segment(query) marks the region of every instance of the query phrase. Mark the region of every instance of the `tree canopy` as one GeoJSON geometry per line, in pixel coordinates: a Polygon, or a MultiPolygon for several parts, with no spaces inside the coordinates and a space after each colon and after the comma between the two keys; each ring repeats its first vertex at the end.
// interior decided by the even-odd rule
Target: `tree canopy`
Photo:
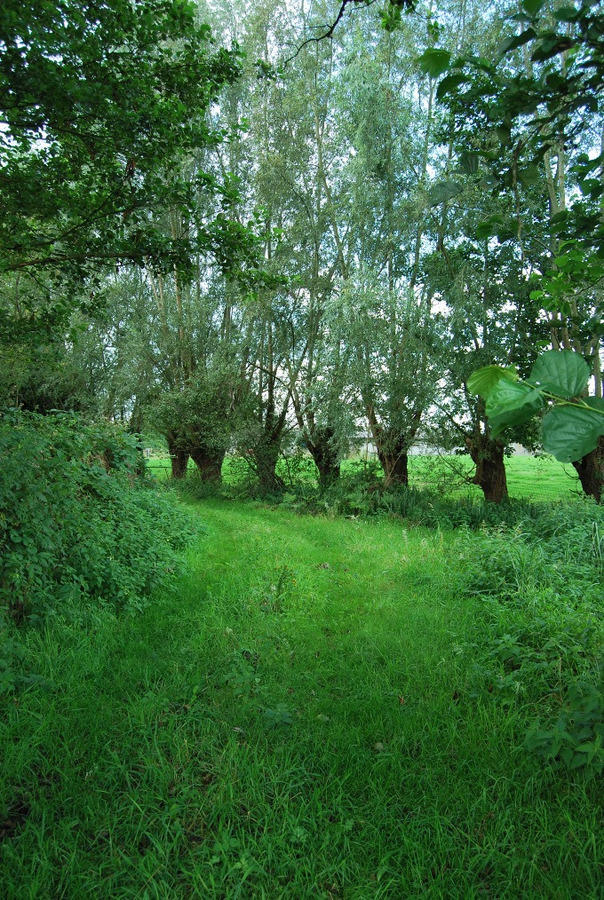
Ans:
{"type": "MultiPolygon", "coordinates": [[[[575,445],[573,464],[597,467],[586,492],[599,497],[601,482],[600,420],[602,329],[602,16],[597,4],[581,0],[569,5],[529,0],[512,9],[475,0],[391,2],[313,0],[299,8],[280,0],[252,4],[172,0],[30,3],[5,3],[0,14],[0,185],[5,203],[0,229],[0,331],[8,361],[0,373],[2,399],[39,410],[76,407],[124,421],[131,429],[158,428],[167,440],[177,475],[185,472],[188,457],[217,478],[225,451],[238,449],[268,489],[279,488],[275,465],[284,446],[304,447],[314,459],[323,486],[337,480],[342,458],[356,443],[370,437],[388,480],[405,485],[409,447],[420,437],[446,449],[469,453],[476,467],[473,478],[489,500],[506,497],[504,456],[515,439],[536,448],[538,427],[552,399],[524,392],[544,352],[573,353],[592,371],[575,397],[558,394],[554,422],[571,402],[593,420],[589,441],[575,445]],[[471,373],[496,366],[497,402],[471,373]]],[[[542,439],[551,447],[550,412],[542,439]]]]}
{"type": "Polygon", "coordinates": [[[209,112],[222,87],[240,74],[240,51],[217,48],[207,25],[198,23],[196,6],[186,0],[108,0],[104,2],[27,0],[23,4],[9,0],[0,8],[0,190],[4,201],[0,225],[0,273],[21,278],[21,319],[27,319],[25,281],[37,294],[31,315],[57,316],[66,305],[66,291],[117,264],[131,262],[161,269],[190,266],[194,253],[210,251],[226,266],[231,256],[242,248],[243,231],[222,214],[220,200],[228,201],[229,191],[218,180],[193,165],[195,154],[223,139],[223,132],[212,125],[209,112]],[[185,212],[186,226],[176,236],[165,226],[165,215],[175,207],[185,212]],[[61,292],[51,289],[60,282],[61,292]]]}

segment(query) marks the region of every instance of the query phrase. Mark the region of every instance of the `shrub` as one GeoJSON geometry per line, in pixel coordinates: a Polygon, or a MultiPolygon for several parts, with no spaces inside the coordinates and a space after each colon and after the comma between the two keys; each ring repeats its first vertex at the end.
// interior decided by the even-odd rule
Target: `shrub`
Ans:
{"type": "Polygon", "coordinates": [[[453,564],[452,577],[456,577],[463,594],[478,596],[485,600],[484,615],[475,627],[479,633],[469,650],[475,660],[470,695],[516,706],[525,720],[525,747],[537,757],[593,778],[604,770],[604,685],[603,680],[604,614],[601,591],[603,565],[600,536],[604,531],[604,511],[589,501],[582,504],[544,508],[541,516],[510,526],[483,529],[477,534],[467,533],[461,557],[453,564]]]}
{"type": "Polygon", "coordinates": [[[177,551],[184,547],[191,534],[190,521],[142,477],[142,458],[134,438],[106,423],[87,423],[71,413],[46,416],[12,410],[0,414],[0,607],[16,621],[36,621],[66,609],[74,603],[90,598],[119,610],[139,607],[155,587],[171,573],[178,560],[177,551]]]}

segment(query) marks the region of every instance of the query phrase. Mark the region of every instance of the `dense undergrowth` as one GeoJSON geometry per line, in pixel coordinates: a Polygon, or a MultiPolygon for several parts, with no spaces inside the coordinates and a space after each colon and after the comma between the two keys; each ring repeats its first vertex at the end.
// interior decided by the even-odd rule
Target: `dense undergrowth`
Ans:
{"type": "Polygon", "coordinates": [[[483,600],[483,611],[471,649],[475,661],[470,690],[477,696],[490,694],[492,701],[514,710],[522,709],[529,722],[524,739],[525,749],[553,765],[580,772],[589,779],[604,771],[604,607],[602,585],[604,566],[602,541],[604,518],[601,510],[588,503],[582,505],[544,509],[541,515],[510,526],[486,528],[465,537],[456,569],[463,595],[483,600]]]}
{"type": "Polygon", "coordinates": [[[197,471],[191,471],[186,479],[177,485],[178,492],[195,500],[217,497],[245,500],[256,500],[284,507],[300,514],[359,517],[398,517],[426,527],[447,529],[465,527],[474,529],[483,526],[513,526],[528,520],[540,521],[551,507],[553,517],[558,517],[561,509],[568,510],[563,515],[582,518],[578,506],[594,509],[593,505],[580,496],[571,500],[565,499],[549,504],[529,499],[514,499],[498,504],[486,502],[475,495],[460,492],[461,482],[458,470],[451,474],[449,467],[436,466],[437,474],[421,473],[428,487],[385,487],[381,466],[371,461],[352,461],[344,468],[337,482],[324,490],[319,487],[306,459],[288,460],[282,471],[284,489],[272,495],[262,491],[254,478],[249,476],[246,465],[233,462],[223,483],[202,481],[197,471]]]}
{"type": "Polygon", "coordinates": [[[141,610],[156,589],[170,579],[182,561],[182,552],[193,533],[192,522],[182,509],[176,508],[149,480],[142,477],[141,456],[135,440],[117,428],[101,423],[90,424],[71,414],[44,416],[12,410],[4,412],[0,419],[0,636],[0,690],[13,689],[20,652],[18,626],[39,626],[53,616],[72,617],[75,627],[91,606],[106,606],[117,612],[141,610]]]}

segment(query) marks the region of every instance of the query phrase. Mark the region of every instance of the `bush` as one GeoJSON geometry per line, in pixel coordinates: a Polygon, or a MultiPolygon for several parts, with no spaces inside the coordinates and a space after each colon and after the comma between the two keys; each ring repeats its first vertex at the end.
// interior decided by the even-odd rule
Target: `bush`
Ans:
{"type": "Polygon", "coordinates": [[[537,757],[593,778],[604,770],[604,610],[601,593],[603,566],[600,536],[604,531],[604,510],[587,501],[582,504],[544,508],[540,516],[508,527],[504,524],[467,535],[461,556],[453,565],[451,575],[458,580],[462,594],[479,596],[485,601],[484,615],[478,623],[476,640],[468,650],[474,658],[474,676],[469,687],[471,696],[513,706],[525,723],[525,747],[537,757]]]}
{"type": "Polygon", "coordinates": [[[10,410],[0,414],[0,608],[16,622],[34,622],[67,609],[75,603],[91,599],[118,610],[139,608],[154,588],[170,575],[178,561],[177,551],[183,549],[191,535],[190,521],[142,477],[143,461],[134,438],[106,423],[86,423],[72,413],[46,416],[10,410]]]}
{"type": "MultiPolygon", "coordinates": [[[[348,465],[336,482],[323,491],[317,485],[301,480],[289,483],[285,494],[279,499],[290,508],[301,513],[353,516],[395,516],[426,527],[447,529],[466,527],[476,531],[485,526],[512,526],[527,522],[541,523],[544,516],[544,505],[523,500],[511,500],[498,505],[471,497],[448,497],[434,490],[402,486],[386,488],[379,463],[372,461],[359,461],[348,465]]],[[[251,496],[249,489],[241,482],[240,490],[241,496],[251,496]]],[[[554,527],[555,511],[547,528],[554,527]]],[[[601,543],[604,550],[604,529],[601,543]]]]}

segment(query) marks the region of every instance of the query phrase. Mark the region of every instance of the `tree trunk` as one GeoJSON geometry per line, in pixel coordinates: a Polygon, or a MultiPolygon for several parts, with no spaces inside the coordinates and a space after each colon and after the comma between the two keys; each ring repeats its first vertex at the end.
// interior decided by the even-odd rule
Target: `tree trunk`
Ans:
{"type": "Polygon", "coordinates": [[[280,443],[266,439],[260,442],[258,446],[254,449],[254,457],[259,483],[259,489],[262,494],[267,494],[278,493],[284,489],[284,481],[276,474],[276,467],[280,450],[280,443]]]}
{"type": "Polygon", "coordinates": [[[378,449],[378,457],[383,468],[385,477],[384,482],[384,487],[387,488],[399,486],[408,486],[409,482],[408,469],[408,453],[405,445],[405,449],[401,449],[393,453],[393,452],[378,449]]]}
{"type": "Polygon", "coordinates": [[[221,482],[222,465],[224,460],[225,454],[225,450],[211,449],[201,447],[197,447],[190,450],[190,455],[197,467],[202,481],[209,482],[221,482]]]}
{"type": "Polygon", "coordinates": [[[485,435],[466,437],[466,445],[476,468],[472,483],[478,485],[483,492],[485,500],[498,503],[508,498],[506,474],[504,459],[504,446],[500,441],[492,439],[485,435]]]}
{"type": "Polygon", "coordinates": [[[186,475],[189,455],[188,451],[181,449],[177,444],[174,438],[167,436],[167,440],[171,463],[171,474],[173,479],[183,479],[186,475]]]}
{"type": "Polygon", "coordinates": [[[171,474],[173,479],[182,479],[186,476],[188,460],[188,454],[186,451],[176,450],[170,455],[171,461],[171,474]]]}
{"type": "Polygon", "coordinates": [[[322,429],[316,429],[312,441],[308,441],[308,447],[319,473],[319,487],[323,490],[335,483],[340,478],[340,463],[338,450],[333,445],[334,431],[327,427],[322,429]]]}
{"type": "Polygon", "coordinates": [[[578,473],[582,488],[585,494],[594,498],[597,504],[601,504],[602,489],[604,485],[604,437],[600,437],[596,448],[581,459],[572,463],[578,473]]]}
{"type": "Polygon", "coordinates": [[[314,461],[319,473],[319,486],[322,491],[336,483],[340,477],[341,470],[339,461],[334,460],[329,457],[321,456],[319,453],[311,451],[314,461]]]}

